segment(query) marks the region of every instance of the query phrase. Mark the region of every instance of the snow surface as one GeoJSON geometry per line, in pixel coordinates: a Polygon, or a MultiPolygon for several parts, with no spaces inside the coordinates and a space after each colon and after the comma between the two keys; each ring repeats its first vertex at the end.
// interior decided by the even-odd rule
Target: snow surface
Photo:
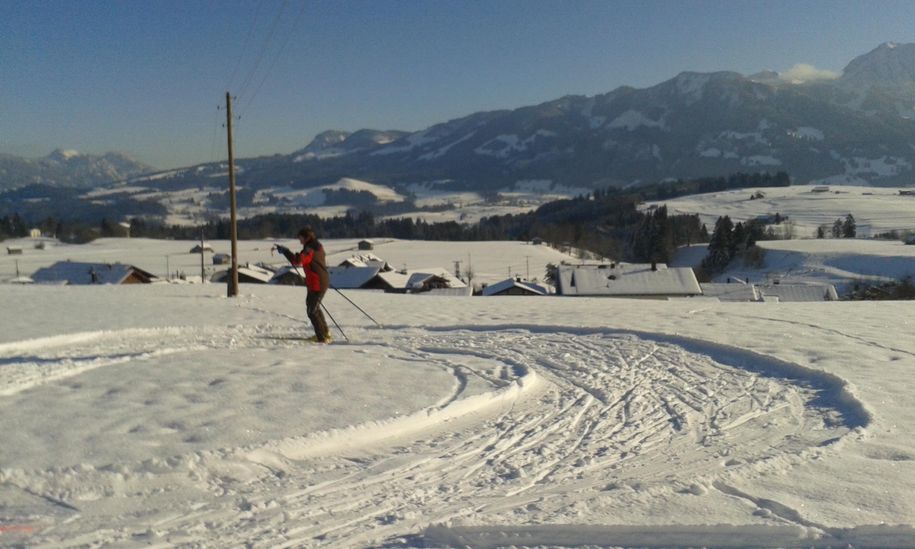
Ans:
{"type": "Polygon", "coordinates": [[[915,411],[909,406],[915,361],[908,303],[738,304],[557,298],[459,298],[407,296],[354,291],[347,294],[383,324],[377,328],[338,295],[328,294],[327,305],[351,340],[316,348],[282,338],[305,332],[301,289],[246,285],[238,299],[226,299],[223,286],[31,287],[3,285],[0,300],[18,315],[0,320],[0,403],[4,440],[0,453],[0,543],[38,545],[359,547],[553,545],[709,545],[721,540],[822,547],[841,536],[864,545],[907,546],[915,537],[915,411]]]}
{"type": "MultiPolygon", "coordinates": [[[[915,385],[915,340],[911,339],[910,303],[732,304],[696,300],[672,302],[549,297],[461,298],[412,296],[353,290],[347,295],[382,323],[378,328],[335,292],[325,302],[350,339],[330,346],[311,346],[285,338],[311,331],[303,321],[304,297],[299,288],[245,285],[239,298],[227,299],[222,285],[62,287],[0,285],[0,301],[11,314],[0,315],[0,526],[0,543],[42,546],[236,546],[303,547],[715,545],[846,546],[850,540],[864,546],[907,547],[915,537],[915,410],[908,404],[915,385]]],[[[386,259],[399,246],[423,257],[454,255],[438,244],[392,243],[375,250],[386,259]]],[[[493,242],[473,247],[474,267],[498,263],[505,249],[493,242]]],[[[109,239],[94,246],[95,252],[122,256],[136,241],[109,239]]]]}
{"type": "Polygon", "coordinates": [[[621,114],[608,124],[608,127],[612,129],[623,128],[628,131],[632,131],[640,127],[656,127],[663,130],[668,128],[667,127],[664,119],[658,120],[652,120],[639,111],[629,109],[621,114]]]}
{"type": "Polygon", "coordinates": [[[858,235],[862,237],[893,230],[915,230],[915,197],[900,196],[897,188],[860,187],[850,186],[833,189],[826,193],[814,193],[810,184],[789,187],[759,188],[765,195],[764,199],[749,200],[756,188],[687,196],[646,205],[667,203],[670,212],[698,214],[711,231],[718,216],[729,215],[733,221],[745,221],[762,215],[778,213],[789,218],[795,225],[797,237],[813,237],[818,226],[827,224],[829,229],[837,218],[844,218],[850,212],[855,217],[858,235]]]}

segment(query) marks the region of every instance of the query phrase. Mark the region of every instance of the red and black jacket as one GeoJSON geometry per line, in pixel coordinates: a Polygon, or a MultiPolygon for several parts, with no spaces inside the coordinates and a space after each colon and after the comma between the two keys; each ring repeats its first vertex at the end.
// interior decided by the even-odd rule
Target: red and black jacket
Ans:
{"type": "Polygon", "coordinates": [[[322,245],[315,239],[305,243],[302,251],[295,253],[285,249],[287,259],[295,266],[302,266],[305,272],[306,285],[310,290],[319,292],[328,290],[329,284],[329,274],[326,267],[325,253],[322,245]]]}

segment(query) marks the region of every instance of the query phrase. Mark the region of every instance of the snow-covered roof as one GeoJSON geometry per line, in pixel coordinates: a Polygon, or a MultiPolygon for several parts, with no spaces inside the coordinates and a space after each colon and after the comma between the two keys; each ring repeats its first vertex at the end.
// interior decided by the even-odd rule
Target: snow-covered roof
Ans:
{"type": "Polygon", "coordinates": [[[377,275],[381,269],[377,266],[347,267],[341,267],[330,267],[328,270],[330,277],[330,283],[333,287],[341,289],[353,289],[360,288],[377,275]]]}
{"type": "Polygon", "coordinates": [[[136,272],[142,280],[148,281],[153,275],[134,266],[120,263],[99,263],[60,261],[50,266],[39,269],[32,274],[32,279],[37,283],[84,285],[95,284],[120,284],[136,272]]]}
{"type": "Polygon", "coordinates": [[[421,294],[421,295],[442,296],[463,297],[472,296],[474,290],[469,286],[465,286],[458,288],[435,288],[421,294]]]}
{"type": "Polygon", "coordinates": [[[202,246],[199,243],[190,249],[189,253],[201,253],[201,247],[204,252],[212,252],[214,251],[212,247],[208,242],[204,242],[202,246]]]}
{"type": "Polygon", "coordinates": [[[814,285],[790,284],[770,284],[766,285],[758,285],[757,290],[762,297],[777,297],[779,302],[806,302],[829,301],[838,301],[838,296],[835,286],[830,284],[814,285]]]}
{"type": "Polygon", "coordinates": [[[467,286],[464,282],[457,278],[445,269],[441,268],[424,268],[413,271],[401,272],[394,271],[386,272],[379,272],[377,276],[386,284],[393,289],[404,290],[409,290],[422,286],[424,282],[433,277],[437,277],[443,279],[449,288],[461,288],[467,286]]]}
{"type": "Polygon", "coordinates": [[[238,268],[239,275],[243,275],[255,280],[265,283],[269,282],[273,278],[274,274],[272,271],[256,265],[250,265],[240,266],[238,268]]]}
{"type": "Polygon", "coordinates": [[[385,260],[371,253],[367,253],[363,254],[356,254],[338,264],[341,267],[362,267],[371,266],[378,267],[383,270],[389,270],[390,268],[385,260]]]}
{"type": "Polygon", "coordinates": [[[490,296],[499,294],[511,288],[516,287],[531,293],[539,295],[547,295],[548,291],[541,286],[527,281],[522,281],[515,278],[509,278],[488,286],[482,290],[482,296],[490,296]]]}
{"type": "Polygon", "coordinates": [[[652,270],[651,265],[645,264],[618,264],[614,266],[560,266],[558,275],[557,292],[564,295],[605,296],[623,297],[628,296],[675,296],[698,295],[702,293],[692,268],[668,268],[664,265],[657,265],[657,270],[652,270]]]}
{"type": "Polygon", "coordinates": [[[721,301],[736,302],[744,302],[759,301],[759,296],[754,284],[735,283],[704,283],[699,286],[701,286],[703,296],[717,298],[721,301]]]}

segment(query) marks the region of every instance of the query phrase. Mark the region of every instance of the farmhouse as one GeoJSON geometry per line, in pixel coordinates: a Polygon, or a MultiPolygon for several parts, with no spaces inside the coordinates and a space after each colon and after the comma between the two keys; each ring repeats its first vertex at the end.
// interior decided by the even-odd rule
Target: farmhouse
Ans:
{"type": "Polygon", "coordinates": [[[338,266],[343,268],[358,267],[364,267],[368,266],[377,267],[382,271],[392,271],[393,269],[388,263],[379,257],[371,253],[362,254],[354,255],[347,259],[341,262],[338,266]]]}
{"type": "Polygon", "coordinates": [[[213,253],[214,251],[212,247],[209,243],[205,242],[202,245],[198,244],[190,249],[189,253],[197,253],[206,252],[213,253]]]}
{"type": "Polygon", "coordinates": [[[47,284],[82,285],[101,284],[128,284],[149,283],[156,277],[150,273],[131,265],[116,263],[97,263],[60,261],[50,266],[37,270],[32,276],[33,282],[47,284]]]}
{"type": "Polygon", "coordinates": [[[635,298],[662,299],[702,295],[702,291],[692,269],[688,268],[670,268],[662,264],[653,265],[643,264],[614,264],[572,266],[563,264],[558,268],[557,279],[557,294],[571,296],[617,297],[635,298]]]}
{"type": "Polygon", "coordinates": [[[374,249],[374,241],[367,239],[358,241],[358,249],[364,251],[369,251],[374,249]]]}
{"type": "Polygon", "coordinates": [[[463,288],[467,285],[442,268],[429,268],[413,271],[396,271],[380,272],[361,287],[367,289],[379,289],[393,293],[412,293],[427,292],[434,289],[457,288],[463,288]]]}
{"type": "MultiPolygon", "coordinates": [[[[265,284],[271,281],[274,276],[273,272],[258,265],[246,264],[238,267],[238,275],[239,283],[248,283],[265,284]]],[[[230,270],[227,270],[218,272],[211,277],[211,282],[227,282],[229,277],[230,270]]]]}
{"type": "Polygon", "coordinates": [[[716,298],[720,301],[733,302],[755,302],[760,301],[760,296],[755,285],[741,283],[701,283],[702,297],[716,298]]]}
{"type": "Polygon", "coordinates": [[[332,287],[340,289],[357,289],[362,288],[372,280],[382,270],[377,266],[343,267],[329,267],[328,272],[330,276],[330,283],[332,287]]]}
{"type": "Polygon", "coordinates": [[[830,284],[814,285],[792,284],[768,284],[766,285],[758,285],[757,287],[761,300],[769,302],[807,302],[830,301],[838,301],[838,296],[835,286],[830,284]]]}
{"type": "Polygon", "coordinates": [[[508,278],[497,283],[486,286],[482,291],[482,296],[505,296],[509,295],[538,296],[548,295],[549,292],[542,286],[516,278],[508,278]]]}

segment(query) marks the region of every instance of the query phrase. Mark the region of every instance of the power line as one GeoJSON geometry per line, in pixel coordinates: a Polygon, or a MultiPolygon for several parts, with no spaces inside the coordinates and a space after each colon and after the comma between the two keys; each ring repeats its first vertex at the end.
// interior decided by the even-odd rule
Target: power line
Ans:
{"type": "Polygon", "coordinates": [[[287,1],[283,0],[279,11],[274,19],[267,36],[263,43],[258,55],[256,63],[243,82],[239,91],[238,96],[243,97],[260,65],[279,24],[287,5],[287,1]]]}
{"type": "Polygon", "coordinates": [[[307,5],[305,1],[302,1],[300,9],[289,30],[280,48],[277,52],[260,82],[248,99],[243,109],[240,109],[239,118],[244,114],[253,102],[256,96],[266,81],[277,62],[283,55],[305,12],[307,5]]]}
{"type": "Polygon", "coordinates": [[[234,68],[225,86],[225,89],[231,89],[231,86],[234,82],[235,77],[240,67],[249,43],[256,25],[264,0],[260,0],[257,4],[256,10],[249,27],[234,68]]]}

